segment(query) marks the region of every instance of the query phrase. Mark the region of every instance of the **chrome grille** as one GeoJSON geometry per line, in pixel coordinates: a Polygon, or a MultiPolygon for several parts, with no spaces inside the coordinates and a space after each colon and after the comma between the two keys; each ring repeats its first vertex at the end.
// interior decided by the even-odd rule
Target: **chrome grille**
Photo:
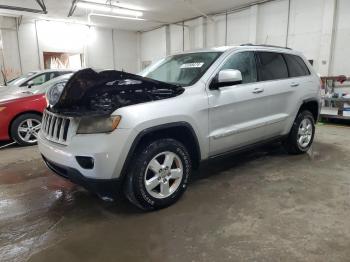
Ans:
{"type": "Polygon", "coordinates": [[[46,139],[57,143],[66,144],[67,142],[69,127],[71,122],[71,118],[57,115],[50,112],[46,110],[44,113],[42,121],[42,126],[41,130],[46,139]]]}

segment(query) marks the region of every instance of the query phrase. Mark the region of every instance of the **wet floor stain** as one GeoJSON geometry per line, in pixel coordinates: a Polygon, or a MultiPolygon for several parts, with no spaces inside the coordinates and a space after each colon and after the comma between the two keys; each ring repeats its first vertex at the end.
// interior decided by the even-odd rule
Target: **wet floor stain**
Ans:
{"type": "Polygon", "coordinates": [[[196,172],[184,197],[173,206],[163,210],[144,214],[121,199],[113,203],[104,202],[83,189],[52,174],[43,164],[39,158],[12,164],[0,169],[0,261],[191,261],[347,261],[350,256],[350,187],[350,137],[346,139],[346,129],[336,136],[333,129],[321,126],[314,147],[306,156],[288,156],[278,144],[237,155],[214,160],[205,164],[196,172]]]}

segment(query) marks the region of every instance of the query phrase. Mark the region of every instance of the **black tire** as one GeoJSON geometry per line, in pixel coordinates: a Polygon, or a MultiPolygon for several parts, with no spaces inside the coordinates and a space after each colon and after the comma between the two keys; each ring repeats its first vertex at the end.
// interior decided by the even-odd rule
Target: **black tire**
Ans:
{"type": "Polygon", "coordinates": [[[30,141],[35,139],[34,138],[35,137],[31,136],[33,139],[32,139],[29,141],[25,141],[19,134],[19,128],[21,124],[24,121],[31,119],[35,122],[40,122],[41,124],[42,118],[40,115],[31,113],[26,113],[17,117],[12,123],[10,129],[10,135],[13,140],[17,143],[22,146],[28,146],[33,145],[37,143],[37,141],[30,141]]]}
{"type": "MultiPolygon", "coordinates": [[[[163,138],[147,143],[140,147],[132,161],[129,170],[124,186],[125,197],[133,204],[146,211],[161,209],[175,203],[182,195],[186,189],[188,181],[192,171],[192,165],[190,156],[185,146],[178,141],[170,138],[163,138]],[[151,160],[158,155],[165,152],[170,152],[175,154],[181,161],[182,167],[182,177],[177,188],[170,196],[160,199],[153,196],[148,192],[145,185],[145,181],[147,174],[147,168],[151,160]]],[[[169,180],[169,186],[170,184],[170,178],[169,180]]]]}
{"type": "Polygon", "coordinates": [[[313,142],[315,131],[315,121],[313,115],[310,111],[306,110],[305,111],[299,112],[294,122],[290,132],[287,139],[283,142],[284,147],[289,154],[302,154],[307,152],[311,146],[313,142]],[[301,124],[304,119],[306,119],[311,122],[312,130],[311,139],[307,146],[302,147],[298,141],[298,136],[299,128],[301,124]]]}

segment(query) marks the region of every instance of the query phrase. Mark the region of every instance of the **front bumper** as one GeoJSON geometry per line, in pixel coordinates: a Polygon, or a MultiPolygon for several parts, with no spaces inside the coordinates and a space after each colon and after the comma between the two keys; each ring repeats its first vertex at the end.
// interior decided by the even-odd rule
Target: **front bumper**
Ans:
{"type": "Polygon", "coordinates": [[[121,191],[121,179],[93,179],[84,177],[79,171],[73,168],[58,164],[52,161],[47,159],[42,155],[44,161],[48,168],[58,175],[74,183],[79,185],[92,192],[96,194],[103,199],[113,199],[118,198],[121,191]]]}
{"type": "Polygon", "coordinates": [[[68,145],[63,145],[49,141],[45,137],[41,132],[39,132],[38,141],[39,150],[46,159],[57,164],[71,168],[78,171],[80,174],[88,179],[112,179],[119,178],[131,143],[129,140],[133,138],[133,131],[129,129],[119,129],[109,134],[100,134],[78,135],[72,136],[68,145]],[[77,156],[89,157],[93,159],[94,163],[93,168],[89,169],[82,167],[76,159],[77,156]]]}

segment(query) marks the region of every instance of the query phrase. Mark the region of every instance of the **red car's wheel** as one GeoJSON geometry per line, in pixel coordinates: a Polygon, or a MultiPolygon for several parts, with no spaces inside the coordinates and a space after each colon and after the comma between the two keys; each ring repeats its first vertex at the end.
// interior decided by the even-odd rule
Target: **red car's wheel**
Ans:
{"type": "Polygon", "coordinates": [[[28,113],[21,115],[14,120],[11,126],[10,135],[11,133],[11,138],[15,141],[20,145],[24,146],[33,145],[37,143],[37,137],[41,127],[41,122],[42,118],[40,115],[31,113],[28,113]]]}

